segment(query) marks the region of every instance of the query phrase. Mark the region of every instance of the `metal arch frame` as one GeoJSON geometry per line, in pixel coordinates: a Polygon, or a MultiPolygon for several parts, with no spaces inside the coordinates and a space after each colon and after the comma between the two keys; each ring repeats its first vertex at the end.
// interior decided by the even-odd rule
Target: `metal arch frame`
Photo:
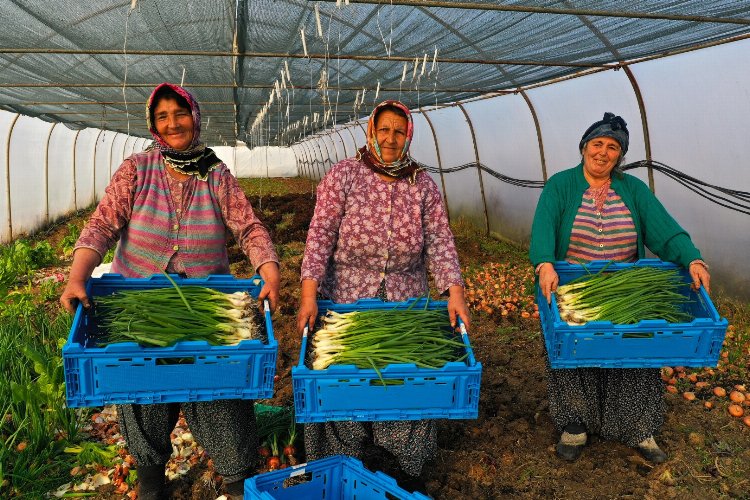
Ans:
{"type": "Polygon", "coordinates": [[[320,173],[320,180],[324,177],[326,172],[324,155],[320,146],[319,136],[316,133],[311,139],[311,141],[317,149],[317,151],[319,154],[319,160],[316,154],[316,161],[319,168],[319,171],[322,170],[322,173],[320,173]]]}
{"type": "Polygon", "coordinates": [[[450,223],[450,213],[447,190],[446,188],[442,166],[442,162],[440,153],[439,142],[437,138],[435,129],[430,119],[422,107],[418,108],[420,113],[426,120],[431,130],[434,142],[437,158],[439,173],[441,181],[446,212],[449,221],[450,223]]]}
{"type": "MultiPolygon", "coordinates": [[[[730,18],[659,13],[650,14],[646,13],[591,9],[585,9],[573,7],[563,9],[551,7],[519,5],[497,5],[484,3],[450,0],[349,0],[353,3],[382,5],[381,4],[431,8],[435,7],[472,10],[515,12],[534,14],[561,15],[567,16],[576,15],[590,15],[599,17],[634,18],[647,19],[736,24],[743,25],[750,24],[750,20],[730,18]]],[[[322,0],[326,2],[332,2],[336,0],[322,0]]]]}
{"type": "Polygon", "coordinates": [[[300,152],[299,160],[301,164],[301,168],[300,169],[304,177],[311,178],[309,171],[308,165],[308,161],[306,157],[306,151],[303,142],[299,142],[295,145],[299,148],[300,152]]]}
{"type": "Polygon", "coordinates": [[[300,177],[300,173],[299,164],[295,148],[296,145],[291,145],[290,148],[294,156],[295,160],[295,167],[297,172],[297,176],[300,177]]]}
{"type": "MultiPolygon", "coordinates": [[[[650,136],[645,105],[637,80],[617,49],[601,31],[588,19],[584,13],[581,13],[576,16],[586,28],[590,30],[595,37],[600,40],[605,47],[620,64],[623,68],[635,95],[640,112],[647,159],[651,160],[651,153],[650,136]]],[[[653,170],[649,164],[648,169],[649,189],[655,193],[655,186],[653,174],[653,170]]],[[[564,0],[564,4],[569,4],[569,0],[564,0]]]]}
{"type": "Polygon", "coordinates": [[[48,224],[50,220],[49,211],[49,146],[51,139],[52,134],[55,128],[59,122],[53,122],[52,126],[51,126],[46,140],[45,149],[44,179],[45,185],[45,223],[48,224]]]}
{"type": "Polygon", "coordinates": [[[291,147],[295,148],[295,157],[297,164],[298,176],[305,178],[309,177],[308,176],[306,169],[305,161],[303,156],[304,152],[300,143],[296,143],[291,147]]]}
{"type": "Polygon", "coordinates": [[[313,178],[312,166],[309,153],[308,146],[304,143],[307,141],[303,141],[299,143],[303,157],[303,162],[304,170],[306,177],[312,180],[313,178]]]}
{"type": "Polygon", "coordinates": [[[95,140],[93,151],[93,203],[97,203],[97,196],[96,175],[96,155],[98,142],[99,138],[104,131],[104,129],[100,129],[95,140]]]}
{"type": "MultiPolygon", "coordinates": [[[[348,153],[346,149],[345,143],[339,131],[335,126],[335,123],[333,129],[335,131],[338,136],[341,142],[344,153],[345,158],[349,157],[348,153]]],[[[338,157],[338,153],[337,155],[337,159],[339,162],[338,157]]]]}
{"type": "Polygon", "coordinates": [[[473,124],[468,114],[463,105],[459,102],[457,105],[463,113],[467,121],[472,137],[472,138],[477,166],[477,170],[484,212],[486,235],[490,234],[489,218],[483,181],[480,163],[481,163],[473,124]]]}
{"type": "Polygon", "coordinates": [[[6,185],[8,229],[10,240],[13,240],[12,209],[10,183],[10,143],[12,136],[13,130],[21,114],[18,112],[11,123],[6,140],[6,185]]]}
{"type": "Polygon", "coordinates": [[[113,131],[114,133],[111,144],[110,143],[109,162],[109,174],[108,178],[111,179],[112,177],[112,169],[113,151],[115,142],[118,136],[121,135],[119,132],[113,131]]]}
{"type": "Polygon", "coordinates": [[[641,119],[642,127],[644,138],[644,143],[646,158],[649,163],[647,168],[649,187],[654,194],[655,192],[655,185],[653,169],[650,163],[652,156],[649,127],[648,122],[645,104],[638,82],[634,74],[628,65],[624,65],[623,69],[630,82],[636,97],[638,103],[641,119]]]}
{"type": "Polygon", "coordinates": [[[535,108],[526,91],[522,90],[519,90],[520,95],[522,96],[528,107],[535,125],[540,155],[542,175],[545,184],[548,178],[546,159],[544,151],[544,145],[542,135],[541,128],[535,108]]]}
{"type": "Polygon", "coordinates": [[[310,138],[303,142],[308,160],[309,170],[311,179],[315,180],[319,180],[318,176],[319,174],[317,167],[317,160],[313,158],[313,153],[312,146],[310,143],[312,139],[310,138]]]}
{"type": "Polygon", "coordinates": [[[125,154],[125,150],[127,146],[128,138],[129,140],[130,136],[124,134],[122,135],[125,135],[125,139],[123,143],[122,152],[122,158],[123,160],[126,158],[125,154]]]}
{"type": "MultiPolygon", "coordinates": [[[[331,154],[326,142],[325,138],[330,136],[330,134],[327,134],[319,136],[320,143],[321,141],[325,147],[327,156],[327,160],[329,164],[329,165],[333,165],[331,158],[331,154]]],[[[334,151],[336,158],[336,163],[338,163],[338,156],[334,146],[334,151]]],[[[326,160],[324,158],[324,171],[325,169],[325,162],[326,160]]],[[[325,171],[327,172],[326,173],[330,170],[330,166],[329,169],[325,171]]]]}
{"type": "Polygon", "coordinates": [[[359,125],[363,132],[365,137],[365,141],[367,141],[367,130],[362,121],[358,120],[357,119],[356,124],[359,125]]]}
{"type": "Polygon", "coordinates": [[[310,144],[311,138],[307,138],[303,143],[305,151],[307,157],[309,173],[311,179],[318,180],[318,176],[317,165],[316,161],[313,157],[312,145],[310,144]]]}
{"type": "MultiPolygon", "coordinates": [[[[336,163],[337,163],[341,160],[338,153],[338,148],[335,142],[335,138],[334,138],[333,134],[329,134],[329,139],[330,137],[332,147],[334,151],[334,155],[336,159],[336,163]]],[[[334,131],[339,138],[342,141],[341,137],[333,127],[333,133],[334,131]]]]}
{"type": "Polygon", "coordinates": [[[318,139],[317,136],[313,136],[311,139],[320,154],[320,160],[317,159],[317,154],[316,157],[316,164],[323,170],[323,174],[321,175],[320,176],[318,180],[322,180],[325,174],[325,164],[323,160],[323,154],[317,139],[318,139]]]}
{"type": "Polygon", "coordinates": [[[73,161],[72,165],[73,169],[73,186],[74,206],[74,210],[78,211],[77,198],[77,191],[76,168],[76,151],[77,141],[80,134],[83,130],[78,130],[75,135],[72,148],[73,161]]]}
{"type": "Polygon", "coordinates": [[[345,126],[347,127],[344,127],[350,135],[351,136],[353,145],[355,152],[354,154],[356,155],[357,147],[356,139],[352,131],[350,126],[345,126]]]}

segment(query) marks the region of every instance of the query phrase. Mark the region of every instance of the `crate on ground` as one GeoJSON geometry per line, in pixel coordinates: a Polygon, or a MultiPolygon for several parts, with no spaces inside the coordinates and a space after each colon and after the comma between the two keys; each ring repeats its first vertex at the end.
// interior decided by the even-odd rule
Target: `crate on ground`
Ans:
{"type": "MultiPolygon", "coordinates": [[[[482,365],[475,360],[467,334],[463,333],[460,337],[467,355],[463,361],[449,362],[439,369],[422,368],[412,364],[391,364],[377,371],[372,368],[363,369],[352,365],[332,365],[322,370],[313,370],[307,366],[308,343],[312,336],[303,336],[299,362],[292,370],[296,422],[306,423],[342,420],[368,421],[435,419],[477,419],[482,365]]],[[[443,301],[427,301],[423,299],[412,299],[402,302],[386,302],[376,299],[363,299],[351,304],[339,304],[328,301],[317,301],[320,315],[330,311],[341,313],[364,310],[384,310],[415,308],[446,309],[448,304],[443,301]]],[[[447,330],[451,326],[446,322],[447,330]]]]}
{"type": "Polygon", "coordinates": [[[648,266],[666,270],[679,269],[686,285],[681,290],[690,300],[682,305],[682,309],[693,317],[693,321],[681,323],[670,323],[664,320],[643,320],[635,324],[614,324],[608,321],[591,322],[581,325],[572,325],[561,319],[555,295],[549,305],[537,285],[536,294],[545,345],[552,368],[602,367],[607,368],[658,368],[664,366],[688,366],[701,367],[716,366],[728,324],[726,318],[721,318],[703,287],[696,291],[692,290],[689,285],[692,281],[687,271],[674,264],[656,259],[642,259],[634,263],[611,263],[607,261],[596,261],[584,266],[557,261],[554,266],[559,276],[559,284],[563,285],[585,274],[599,272],[607,266],[605,272],[622,270],[634,266],[648,266]]]}
{"type": "Polygon", "coordinates": [[[371,472],[359,460],[347,456],[337,455],[322,459],[251,477],[245,481],[244,496],[245,500],[347,500],[351,499],[364,500],[383,500],[388,499],[411,500],[426,500],[430,498],[418,492],[411,493],[399,487],[393,478],[381,472],[371,472]]]}
{"type": "MultiPolygon", "coordinates": [[[[68,338],[62,350],[66,388],[67,406],[80,407],[133,403],[144,404],[178,402],[207,401],[221,399],[255,399],[272,397],[278,345],[274,337],[270,314],[267,307],[262,311],[264,340],[245,340],[235,345],[220,346],[201,341],[179,342],[171,347],[143,347],[133,342],[117,343],[102,347],[97,347],[97,337],[102,334],[97,327],[95,315],[87,313],[79,306],[68,338]]],[[[98,296],[108,295],[120,290],[136,290],[172,287],[170,281],[164,275],[155,275],[149,278],[126,278],[118,274],[106,274],[98,278],[91,278],[87,284],[87,292],[95,303],[98,296]]],[[[173,277],[178,286],[197,285],[228,293],[245,291],[257,299],[263,283],[259,276],[248,279],[238,279],[230,275],[212,275],[202,279],[173,277]]]]}

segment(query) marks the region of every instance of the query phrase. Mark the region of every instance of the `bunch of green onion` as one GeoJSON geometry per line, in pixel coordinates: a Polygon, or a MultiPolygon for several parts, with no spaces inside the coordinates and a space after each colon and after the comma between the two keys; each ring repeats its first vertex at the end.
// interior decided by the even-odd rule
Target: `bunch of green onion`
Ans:
{"type": "Polygon", "coordinates": [[[661,319],[674,323],[692,320],[692,316],[682,310],[681,305],[690,299],[679,291],[687,285],[677,269],[665,270],[653,267],[634,267],[612,272],[604,272],[606,268],[595,274],[582,276],[558,288],[556,294],[561,318],[571,324],[581,324],[593,321],[610,321],[616,324],[632,324],[649,319],[661,319]]]}
{"type": "Polygon", "coordinates": [[[225,293],[205,287],[192,285],[179,287],[137,290],[120,290],[110,295],[96,297],[95,315],[100,329],[106,333],[100,345],[124,342],[135,342],[143,346],[167,347],[181,341],[205,341],[212,345],[232,345],[246,339],[256,339],[260,337],[257,302],[246,292],[225,293]]]}
{"type": "Polygon", "coordinates": [[[333,364],[352,364],[360,368],[373,368],[377,370],[390,364],[406,364],[411,363],[424,368],[440,368],[447,362],[463,360],[466,356],[463,342],[455,338],[450,328],[447,310],[394,310],[371,310],[340,313],[329,311],[321,319],[323,327],[314,333],[312,342],[313,352],[312,369],[322,370],[333,364]]]}

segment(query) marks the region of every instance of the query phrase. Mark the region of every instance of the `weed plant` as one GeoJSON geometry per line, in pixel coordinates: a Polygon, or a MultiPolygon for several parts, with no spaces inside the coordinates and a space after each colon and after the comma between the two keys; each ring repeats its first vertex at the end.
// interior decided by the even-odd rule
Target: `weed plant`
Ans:
{"type": "Polygon", "coordinates": [[[34,293],[30,288],[13,290],[0,307],[0,371],[3,375],[0,386],[0,498],[24,497],[38,498],[69,479],[68,473],[74,458],[64,452],[65,447],[79,439],[80,430],[85,414],[65,407],[64,374],[61,349],[71,325],[71,316],[53,311],[38,301],[60,293],[51,283],[42,287],[43,293],[34,293]]]}

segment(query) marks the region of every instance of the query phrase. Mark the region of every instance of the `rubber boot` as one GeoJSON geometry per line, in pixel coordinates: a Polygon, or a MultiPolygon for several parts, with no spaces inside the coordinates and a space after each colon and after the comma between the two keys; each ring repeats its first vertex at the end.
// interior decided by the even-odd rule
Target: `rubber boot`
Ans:
{"type": "Polygon", "coordinates": [[[559,441],[556,446],[556,452],[559,457],[568,461],[574,461],[578,459],[587,441],[587,437],[585,426],[578,424],[568,424],[565,427],[559,441]]]}
{"type": "Polygon", "coordinates": [[[649,437],[640,442],[637,447],[639,451],[645,459],[655,464],[659,464],[664,462],[668,459],[666,453],[660,449],[653,436],[649,436],[649,437]]]}
{"type": "Polygon", "coordinates": [[[136,469],[138,481],[138,500],[163,500],[166,481],[165,474],[165,463],[160,465],[138,466],[136,469]]]}

